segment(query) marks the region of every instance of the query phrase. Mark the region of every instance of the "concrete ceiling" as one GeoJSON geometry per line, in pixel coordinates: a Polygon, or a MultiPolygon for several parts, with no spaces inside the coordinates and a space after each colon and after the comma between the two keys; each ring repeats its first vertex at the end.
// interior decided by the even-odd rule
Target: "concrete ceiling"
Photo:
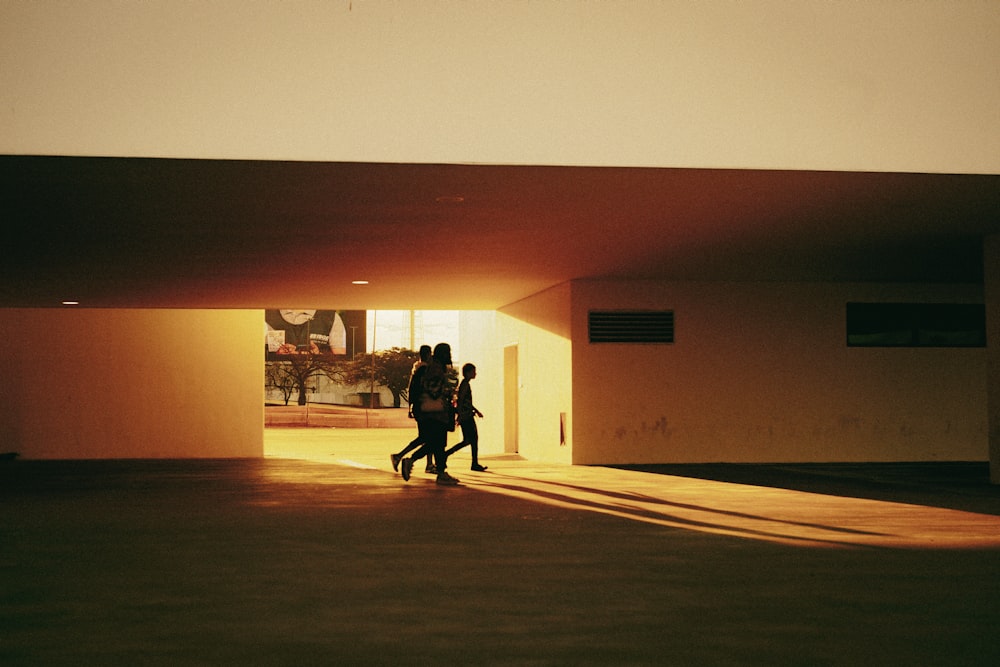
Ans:
{"type": "Polygon", "coordinates": [[[129,158],[2,156],[3,261],[0,270],[0,307],[58,307],[63,300],[76,300],[84,307],[428,309],[494,309],[569,280],[593,278],[692,280],[933,282],[981,282],[981,236],[1000,231],[1000,176],[851,172],[247,161],[129,158]]]}

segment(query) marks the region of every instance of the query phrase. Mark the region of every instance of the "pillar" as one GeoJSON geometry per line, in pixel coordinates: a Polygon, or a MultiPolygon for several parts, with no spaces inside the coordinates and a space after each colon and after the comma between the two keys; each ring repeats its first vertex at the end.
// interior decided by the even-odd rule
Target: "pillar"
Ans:
{"type": "Polygon", "coordinates": [[[984,294],[986,310],[987,356],[987,390],[990,479],[993,484],[1000,484],[1000,234],[994,234],[984,238],[984,294]]]}

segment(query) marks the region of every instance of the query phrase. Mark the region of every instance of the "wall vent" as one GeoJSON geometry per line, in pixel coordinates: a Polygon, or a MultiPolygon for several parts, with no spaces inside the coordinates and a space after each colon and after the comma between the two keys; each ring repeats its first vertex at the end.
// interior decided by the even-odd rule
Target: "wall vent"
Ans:
{"type": "Polygon", "coordinates": [[[589,343],[661,344],[674,342],[674,311],[590,311],[588,318],[589,343]]]}

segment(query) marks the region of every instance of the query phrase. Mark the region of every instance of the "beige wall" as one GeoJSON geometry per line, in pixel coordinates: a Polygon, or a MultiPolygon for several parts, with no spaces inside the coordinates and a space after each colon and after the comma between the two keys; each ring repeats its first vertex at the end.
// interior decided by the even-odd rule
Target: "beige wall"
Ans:
{"type": "MultiPolygon", "coordinates": [[[[488,394],[484,386],[487,376],[481,373],[475,397],[483,396],[482,406],[486,406],[490,396],[489,411],[495,415],[494,420],[483,419],[483,427],[489,422],[489,447],[501,446],[488,452],[503,453],[503,435],[501,419],[504,411],[512,408],[503,403],[503,382],[517,381],[517,395],[518,453],[531,460],[570,464],[572,452],[572,385],[569,284],[557,286],[504,308],[497,314],[490,349],[483,351],[483,356],[491,356],[496,369],[492,374],[493,392],[488,394]],[[516,380],[504,377],[503,348],[510,345],[517,345],[518,365],[516,380]],[[565,414],[566,426],[561,438],[560,414],[565,414]]],[[[464,350],[472,342],[463,338],[464,350]]]]}
{"type": "Polygon", "coordinates": [[[263,455],[263,412],[262,311],[250,310],[119,310],[26,309],[0,311],[0,335],[7,345],[0,362],[0,451],[16,451],[27,459],[253,457],[263,455]]]}
{"type": "MultiPolygon", "coordinates": [[[[477,378],[472,383],[474,404],[483,412],[484,418],[477,422],[480,438],[480,455],[503,454],[504,423],[502,346],[504,339],[500,315],[493,311],[462,311],[459,316],[459,344],[453,362],[460,374],[463,363],[473,363],[477,368],[477,378]]],[[[461,441],[461,430],[449,436],[449,445],[461,441]]],[[[470,451],[464,450],[463,455],[468,456],[470,451]]]]}
{"type": "Polygon", "coordinates": [[[1000,98],[996,67],[1000,59],[1000,16],[996,2],[943,0],[856,2],[767,0],[546,2],[470,0],[249,2],[238,0],[208,2],[77,0],[70,2],[0,2],[0,153],[386,162],[811,169],[973,173],[1000,173],[1000,136],[995,127],[1000,98]]]}
{"type": "Polygon", "coordinates": [[[575,282],[572,286],[574,463],[732,462],[982,460],[988,459],[985,349],[848,348],[845,344],[845,302],[856,300],[937,300],[979,301],[982,297],[979,287],[831,284],[740,284],[575,282]],[[588,309],[661,308],[675,311],[676,341],[673,345],[588,345],[586,323],[588,309]]]}
{"type": "MultiPolygon", "coordinates": [[[[986,349],[848,349],[844,343],[844,304],[850,300],[980,300],[983,294],[974,286],[659,283],[583,281],[559,286],[494,313],[463,313],[461,363],[472,361],[480,370],[473,392],[486,417],[480,423],[482,455],[503,454],[503,347],[519,346],[518,404],[520,453],[531,460],[579,463],[960,460],[988,459],[986,349]],[[676,343],[666,346],[589,345],[586,333],[586,312],[593,308],[668,308],[676,311],[676,343]],[[566,443],[560,443],[560,413],[566,413],[566,443]]],[[[18,451],[26,458],[126,458],[262,456],[261,311],[78,310],[0,310],[0,334],[9,344],[0,366],[4,382],[0,391],[0,451],[18,451]]]]}

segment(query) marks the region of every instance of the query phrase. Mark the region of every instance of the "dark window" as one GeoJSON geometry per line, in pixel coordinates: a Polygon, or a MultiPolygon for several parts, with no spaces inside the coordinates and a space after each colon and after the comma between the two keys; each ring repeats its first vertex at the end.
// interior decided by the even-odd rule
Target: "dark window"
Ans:
{"type": "Polygon", "coordinates": [[[674,343],[674,311],[590,311],[588,321],[589,342],[594,343],[674,343]]]}
{"type": "Polygon", "coordinates": [[[860,303],[848,303],[846,310],[847,346],[878,347],[982,347],[986,346],[985,323],[985,306],[981,304],[860,303]]]}

